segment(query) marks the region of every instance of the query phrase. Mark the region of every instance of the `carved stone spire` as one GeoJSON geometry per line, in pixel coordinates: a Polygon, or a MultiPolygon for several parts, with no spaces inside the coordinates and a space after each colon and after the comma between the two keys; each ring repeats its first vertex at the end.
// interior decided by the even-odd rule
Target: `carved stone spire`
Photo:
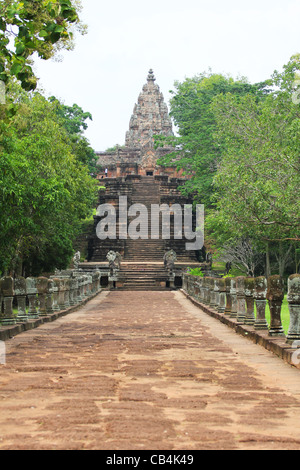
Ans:
{"type": "Polygon", "coordinates": [[[125,145],[132,148],[141,147],[153,148],[154,140],[153,136],[161,134],[165,136],[173,135],[172,122],[169,116],[167,104],[165,104],[163,95],[160,91],[159,85],[155,84],[156,79],[151,68],[147,78],[147,82],[143,87],[142,93],[139,95],[138,102],[135,106],[130,122],[129,130],[126,134],[126,141],[125,145]]]}

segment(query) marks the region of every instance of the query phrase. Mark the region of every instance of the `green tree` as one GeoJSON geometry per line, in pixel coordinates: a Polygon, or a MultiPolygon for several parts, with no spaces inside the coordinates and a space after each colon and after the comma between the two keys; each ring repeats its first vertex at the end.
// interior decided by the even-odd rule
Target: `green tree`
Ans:
{"type": "Polygon", "coordinates": [[[72,143],[56,112],[55,105],[38,93],[30,96],[19,90],[18,112],[9,122],[1,121],[0,146],[0,207],[1,221],[0,244],[0,271],[13,274],[26,268],[26,274],[32,273],[36,275],[43,271],[52,271],[55,267],[59,268],[66,267],[73,253],[72,244],[79,230],[81,220],[90,215],[96,200],[97,182],[89,176],[88,168],[80,162],[72,152],[72,143]]]}
{"type": "Polygon", "coordinates": [[[73,104],[73,106],[68,106],[62,103],[54,97],[50,97],[50,102],[54,103],[57,115],[61,118],[61,121],[69,136],[74,154],[81,163],[88,166],[89,170],[92,175],[96,175],[98,171],[96,164],[96,155],[88,140],[84,135],[84,131],[88,128],[87,120],[92,120],[92,115],[88,112],[84,112],[82,108],[77,104],[73,104]]]}
{"type": "Polygon", "coordinates": [[[210,229],[214,231],[219,246],[226,243],[226,239],[237,240],[244,238],[252,239],[257,244],[265,244],[264,250],[268,255],[270,246],[275,247],[280,274],[284,271],[291,243],[299,242],[300,210],[299,188],[300,184],[300,167],[299,163],[300,145],[300,105],[295,105],[292,99],[296,71],[300,69],[299,56],[295,56],[285,67],[281,75],[277,72],[272,76],[273,90],[264,100],[258,100],[251,93],[239,98],[232,93],[217,96],[214,100],[211,108],[217,122],[216,141],[222,150],[222,157],[214,180],[216,208],[207,219],[210,229]]]}
{"type": "Polygon", "coordinates": [[[78,7],[78,3],[67,0],[25,0],[21,1],[11,0],[2,0],[0,7],[0,78],[4,83],[8,83],[11,77],[16,77],[21,83],[23,88],[27,90],[32,90],[36,88],[37,83],[37,79],[32,68],[32,60],[35,53],[41,58],[46,60],[53,56],[58,45],[67,47],[73,35],[72,28],[80,23],[77,11],[78,7]]]}
{"type": "Polygon", "coordinates": [[[162,159],[161,163],[168,165],[172,163],[176,165],[178,169],[184,169],[186,174],[193,176],[185,185],[185,192],[194,193],[196,198],[207,206],[211,205],[211,197],[213,193],[213,179],[222,156],[222,149],[215,139],[214,134],[216,130],[216,122],[214,114],[211,109],[211,104],[216,96],[230,92],[238,99],[248,93],[252,94],[255,100],[261,99],[267,92],[265,83],[253,85],[249,84],[244,78],[236,80],[222,75],[209,73],[203,73],[195,77],[175,84],[175,91],[171,100],[171,115],[178,130],[178,137],[165,138],[161,136],[156,136],[156,145],[170,144],[175,150],[162,159]]]}

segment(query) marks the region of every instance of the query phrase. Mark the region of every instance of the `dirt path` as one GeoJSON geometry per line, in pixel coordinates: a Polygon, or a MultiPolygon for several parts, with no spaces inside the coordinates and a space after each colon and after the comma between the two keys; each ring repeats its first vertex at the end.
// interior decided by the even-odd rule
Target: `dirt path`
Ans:
{"type": "Polygon", "coordinates": [[[32,331],[26,332],[6,343],[6,365],[0,365],[0,449],[77,449],[122,450],[279,449],[300,449],[300,370],[293,369],[271,353],[241,337],[191,304],[180,292],[103,292],[79,311],[32,331]]]}

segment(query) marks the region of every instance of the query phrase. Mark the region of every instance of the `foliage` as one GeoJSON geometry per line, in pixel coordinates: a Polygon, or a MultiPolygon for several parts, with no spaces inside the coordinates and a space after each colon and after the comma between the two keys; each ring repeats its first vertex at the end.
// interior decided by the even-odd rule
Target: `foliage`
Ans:
{"type": "Polygon", "coordinates": [[[265,83],[253,85],[249,84],[244,78],[235,81],[230,77],[209,73],[203,73],[191,79],[186,79],[183,83],[175,82],[176,91],[171,100],[171,114],[178,129],[179,136],[167,138],[160,136],[156,136],[156,146],[169,144],[175,150],[161,159],[161,163],[167,165],[174,164],[179,169],[184,169],[185,173],[193,176],[185,185],[182,192],[195,193],[197,200],[209,207],[213,190],[213,179],[222,156],[222,148],[216,141],[214,136],[216,129],[216,120],[211,108],[211,104],[216,96],[231,92],[238,100],[246,94],[251,94],[254,100],[262,99],[267,92],[265,83]]]}
{"type": "Polygon", "coordinates": [[[251,239],[257,246],[259,251],[268,251],[270,243],[274,249],[277,244],[276,253],[280,274],[284,271],[290,249],[287,245],[283,250],[283,243],[299,243],[300,205],[299,193],[300,177],[299,155],[300,151],[300,108],[292,100],[293,86],[295,79],[295,71],[300,69],[300,56],[295,56],[284,68],[282,74],[275,72],[272,78],[273,90],[264,100],[257,100],[253,94],[248,94],[238,98],[232,93],[217,96],[213,101],[211,108],[216,120],[217,128],[215,135],[216,141],[222,150],[222,157],[214,180],[215,196],[215,208],[206,219],[209,228],[213,232],[219,246],[238,244],[241,239],[251,239]]]}
{"type": "Polygon", "coordinates": [[[204,277],[204,273],[202,272],[201,268],[188,268],[188,274],[195,276],[202,277],[204,277]]]}
{"type": "Polygon", "coordinates": [[[0,270],[4,273],[16,273],[26,269],[26,273],[32,273],[36,275],[41,272],[65,267],[73,253],[72,242],[76,236],[80,225],[80,221],[88,216],[94,205],[96,194],[96,181],[90,177],[88,169],[74,155],[71,142],[67,132],[57,114],[55,104],[50,102],[39,93],[28,95],[16,86],[13,100],[18,101],[18,111],[13,119],[0,121],[1,130],[0,137],[0,205],[1,221],[0,244],[0,270]]]}
{"type": "Polygon", "coordinates": [[[92,120],[92,115],[88,112],[84,112],[80,106],[76,104],[72,106],[68,106],[60,102],[60,101],[53,96],[49,98],[50,102],[54,103],[57,115],[61,118],[61,122],[68,134],[72,145],[72,150],[74,154],[81,163],[88,166],[91,175],[95,175],[98,170],[96,166],[96,155],[88,140],[83,134],[88,127],[87,120],[92,120]]]}
{"type": "Polygon", "coordinates": [[[72,37],[72,27],[80,22],[77,11],[79,8],[79,3],[69,0],[26,0],[22,1],[12,0],[2,0],[0,7],[0,80],[7,84],[11,77],[16,77],[21,83],[22,87],[26,90],[35,90],[37,83],[37,79],[32,68],[32,60],[35,53],[41,58],[46,60],[53,56],[57,49],[57,45],[68,47],[69,42],[72,37]]]}

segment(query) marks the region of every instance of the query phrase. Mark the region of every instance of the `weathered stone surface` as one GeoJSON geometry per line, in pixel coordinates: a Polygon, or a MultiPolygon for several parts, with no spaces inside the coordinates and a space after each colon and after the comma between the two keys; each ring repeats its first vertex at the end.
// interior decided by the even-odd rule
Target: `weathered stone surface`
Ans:
{"type": "Polygon", "coordinates": [[[14,325],[16,322],[16,317],[13,312],[13,307],[14,285],[14,279],[8,276],[1,279],[1,288],[3,299],[4,307],[4,311],[3,315],[0,311],[0,320],[2,325],[14,325]]]}
{"type": "Polygon", "coordinates": [[[225,280],[226,298],[225,315],[229,315],[231,314],[232,304],[232,297],[230,292],[231,288],[231,282],[232,278],[228,277],[224,279],[225,280]]]}
{"type": "Polygon", "coordinates": [[[284,298],[284,287],[282,277],[278,275],[268,277],[267,290],[267,297],[269,304],[271,319],[269,333],[270,336],[285,336],[281,321],[281,310],[282,302],[284,298]]]}
{"type": "Polygon", "coordinates": [[[244,282],[245,284],[245,293],[246,307],[246,311],[245,324],[250,325],[254,325],[255,321],[254,306],[254,298],[253,296],[254,292],[255,282],[254,278],[247,277],[244,282]]]}
{"type": "Polygon", "coordinates": [[[231,280],[230,293],[232,301],[231,311],[230,316],[232,318],[237,318],[237,299],[236,282],[236,278],[232,278],[231,280]]]}
{"type": "Polygon", "coordinates": [[[22,277],[19,277],[14,280],[14,286],[15,294],[17,298],[18,312],[17,318],[17,322],[27,322],[28,320],[26,309],[26,297],[27,293],[26,284],[26,279],[22,277]]]}
{"type": "Polygon", "coordinates": [[[300,274],[295,274],[290,276],[288,280],[288,294],[287,298],[289,306],[290,318],[290,324],[288,333],[287,338],[287,343],[293,343],[296,341],[300,342],[300,274]]]}
{"type": "Polygon", "coordinates": [[[254,287],[254,291],[253,295],[255,300],[256,308],[256,320],[254,324],[254,328],[258,330],[268,330],[268,324],[265,315],[266,307],[267,285],[267,280],[264,276],[260,276],[255,278],[254,287]]]}
{"type": "Polygon", "coordinates": [[[29,301],[28,318],[31,319],[35,319],[39,318],[39,316],[37,310],[37,296],[38,292],[37,287],[37,280],[34,278],[26,278],[26,282],[27,296],[29,301]]]}
{"type": "Polygon", "coordinates": [[[150,70],[148,75],[147,82],[143,87],[142,93],[139,95],[138,102],[134,107],[134,110],[130,122],[129,130],[126,134],[126,140],[125,145],[128,147],[153,147],[153,136],[160,134],[166,136],[173,135],[172,122],[169,116],[167,105],[165,104],[163,95],[160,91],[159,86],[155,82],[156,80],[152,70],[150,70]]]}
{"type": "Polygon", "coordinates": [[[246,311],[245,290],[245,278],[244,276],[240,276],[236,278],[236,282],[237,302],[237,321],[243,323],[244,323],[246,316],[246,311]]]}

